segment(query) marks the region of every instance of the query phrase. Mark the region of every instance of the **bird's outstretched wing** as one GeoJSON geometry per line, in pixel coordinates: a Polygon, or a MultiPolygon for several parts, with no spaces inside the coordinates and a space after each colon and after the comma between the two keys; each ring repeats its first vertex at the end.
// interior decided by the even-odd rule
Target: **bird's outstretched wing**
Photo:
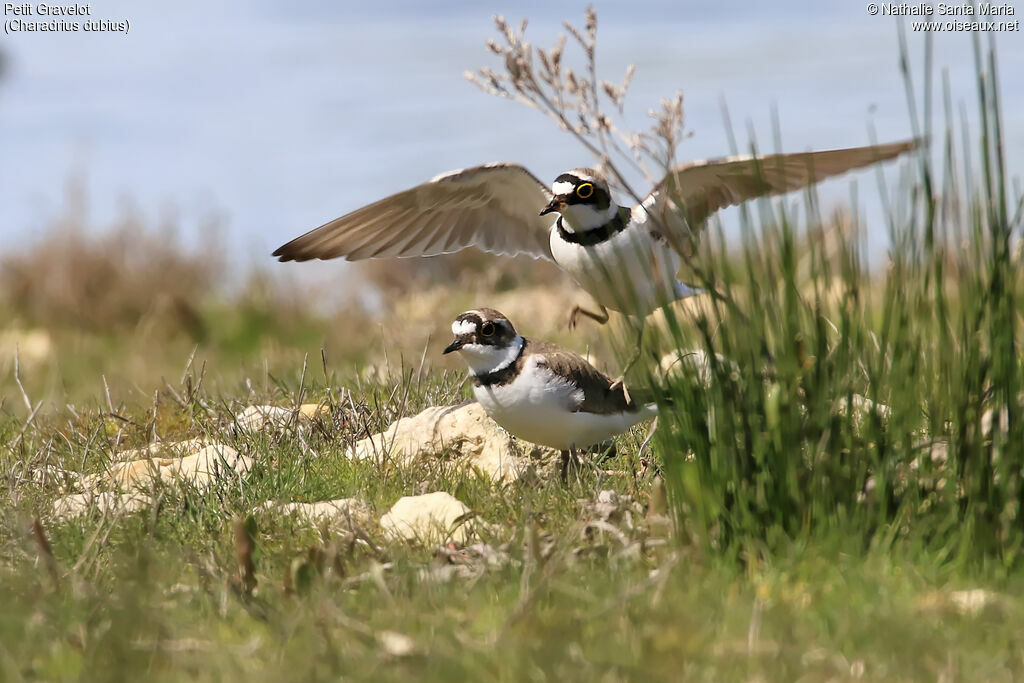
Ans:
{"type": "Polygon", "coordinates": [[[634,211],[645,211],[655,223],[668,232],[669,241],[685,256],[691,255],[697,233],[708,218],[718,210],[758,197],[792,191],[851,170],[889,159],[916,148],[920,143],[916,139],[882,145],[813,152],[755,156],[735,156],[718,159],[687,162],[673,168],[634,211]]]}
{"type": "Polygon", "coordinates": [[[521,165],[498,163],[450,172],[342,216],[281,246],[273,253],[282,261],[341,258],[351,261],[374,258],[429,256],[457,252],[472,245],[488,252],[506,255],[527,254],[535,258],[551,259],[549,236],[551,221],[538,215],[551,198],[549,190],[521,165]]]}

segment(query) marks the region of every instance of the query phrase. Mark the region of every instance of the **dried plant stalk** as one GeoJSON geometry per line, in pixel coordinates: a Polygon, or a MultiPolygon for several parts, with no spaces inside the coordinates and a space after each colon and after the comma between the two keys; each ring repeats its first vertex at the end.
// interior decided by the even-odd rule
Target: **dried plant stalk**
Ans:
{"type": "Polygon", "coordinates": [[[567,35],[562,33],[551,49],[535,49],[525,38],[526,20],[516,30],[501,16],[494,17],[500,40],[487,40],[488,49],[503,60],[504,74],[486,67],[466,74],[467,79],[489,94],[513,100],[535,109],[552,118],[561,129],[570,132],[596,158],[598,170],[605,174],[608,180],[639,202],[643,198],[629,184],[617,163],[624,163],[641,172],[652,186],[674,165],[678,146],[686,136],[682,93],[661,101],[660,108],[648,111],[654,122],[646,132],[631,132],[624,122],[626,97],[636,69],[630,65],[620,83],[598,79],[596,66],[597,16],[592,6],[587,8],[582,29],[565,21],[564,28],[582,54],[582,68],[577,70],[567,66],[565,58],[567,35]]]}

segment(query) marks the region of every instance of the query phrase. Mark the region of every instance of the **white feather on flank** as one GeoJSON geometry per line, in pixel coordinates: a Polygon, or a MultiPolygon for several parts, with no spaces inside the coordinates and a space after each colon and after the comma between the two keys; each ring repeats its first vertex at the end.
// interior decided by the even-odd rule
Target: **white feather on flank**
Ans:
{"type": "Polygon", "coordinates": [[[524,340],[521,336],[517,336],[510,345],[503,347],[473,343],[462,346],[459,350],[469,367],[472,375],[477,376],[499,371],[509,367],[516,361],[524,344],[524,340]]]}
{"type": "Polygon", "coordinates": [[[453,334],[457,337],[466,334],[471,334],[475,332],[476,326],[471,320],[457,320],[452,323],[451,329],[453,334]]]}
{"type": "Polygon", "coordinates": [[[552,189],[553,194],[558,195],[562,195],[569,194],[575,189],[575,184],[563,181],[561,182],[557,182],[553,184],[552,189]]]}
{"type": "Polygon", "coordinates": [[[644,406],[639,411],[602,414],[579,411],[578,407],[585,399],[583,390],[567,378],[538,363],[538,355],[527,356],[519,374],[506,384],[474,387],[474,395],[485,410],[497,423],[512,434],[524,440],[562,450],[593,445],[625,431],[635,424],[656,415],[656,405],[644,406]]]}

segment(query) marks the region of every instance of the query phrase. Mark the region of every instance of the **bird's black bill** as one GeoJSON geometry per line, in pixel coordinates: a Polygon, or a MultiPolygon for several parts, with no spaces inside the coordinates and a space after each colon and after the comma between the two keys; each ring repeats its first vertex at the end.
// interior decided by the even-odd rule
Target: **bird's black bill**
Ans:
{"type": "Polygon", "coordinates": [[[565,203],[564,197],[555,196],[539,214],[541,216],[557,211],[563,207],[565,203]]]}
{"type": "Polygon", "coordinates": [[[460,339],[455,339],[443,350],[442,355],[447,354],[459,350],[466,342],[460,339]]]}

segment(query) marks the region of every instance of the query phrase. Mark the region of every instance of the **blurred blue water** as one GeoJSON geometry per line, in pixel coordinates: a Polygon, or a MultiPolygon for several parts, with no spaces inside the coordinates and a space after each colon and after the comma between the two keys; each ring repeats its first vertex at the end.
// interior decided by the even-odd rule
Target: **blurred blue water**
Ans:
{"type": "MultiPolygon", "coordinates": [[[[22,34],[3,37],[0,47],[10,60],[0,93],[0,249],[14,249],[32,239],[61,210],[67,178],[76,173],[87,179],[90,221],[107,224],[128,205],[151,217],[172,208],[182,221],[186,240],[201,240],[203,220],[215,211],[230,220],[226,241],[238,261],[266,261],[276,245],[342,213],[446,170],[496,160],[521,161],[544,180],[590,160],[577,145],[532,110],[487,96],[464,81],[463,71],[495,63],[482,42],[493,33],[491,15],[498,11],[514,21],[528,15],[535,44],[553,43],[563,18],[581,19],[584,2],[447,3],[443,10],[413,1],[355,5],[317,0],[303,3],[227,2],[136,3],[118,0],[92,2],[93,18],[131,19],[130,34],[22,34]]],[[[644,112],[680,87],[685,94],[688,127],[695,133],[680,150],[683,158],[715,156],[729,152],[721,110],[723,98],[743,140],[749,125],[764,148],[773,148],[772,107],[778,110],[784,148],[795,151],[868,143],[869,121],[882,141],[910,136],[893,19],[867,15],[864,3],[810,3],[785,0],[761,6],[744,2],[599,2],[599,67],[613,80],[632,62],[638,67],[631,94],[633,122],[646,126],[644,112]]],[[[1024,40],[1019,32],[999,34],[1008,155],[1013,173],[1020,175],[1024,135],[1020,122],[1024,107],[1024,40]]],[[[954,97],[975,120],[973,58],[968,34],[945,34],[935,40],[935,64],[949,69],[954,97]]],[[[856,176],[875,236],[885,236],[872,172],[856,176]]],[[[826,184],[821,193],[827,204],[848,198],[849,179],[826,184]]],[[[923,37],[908,35],[919,78],[923,37]]],[[[306,272],[333,272],[330,264],[306,272]]]]}

